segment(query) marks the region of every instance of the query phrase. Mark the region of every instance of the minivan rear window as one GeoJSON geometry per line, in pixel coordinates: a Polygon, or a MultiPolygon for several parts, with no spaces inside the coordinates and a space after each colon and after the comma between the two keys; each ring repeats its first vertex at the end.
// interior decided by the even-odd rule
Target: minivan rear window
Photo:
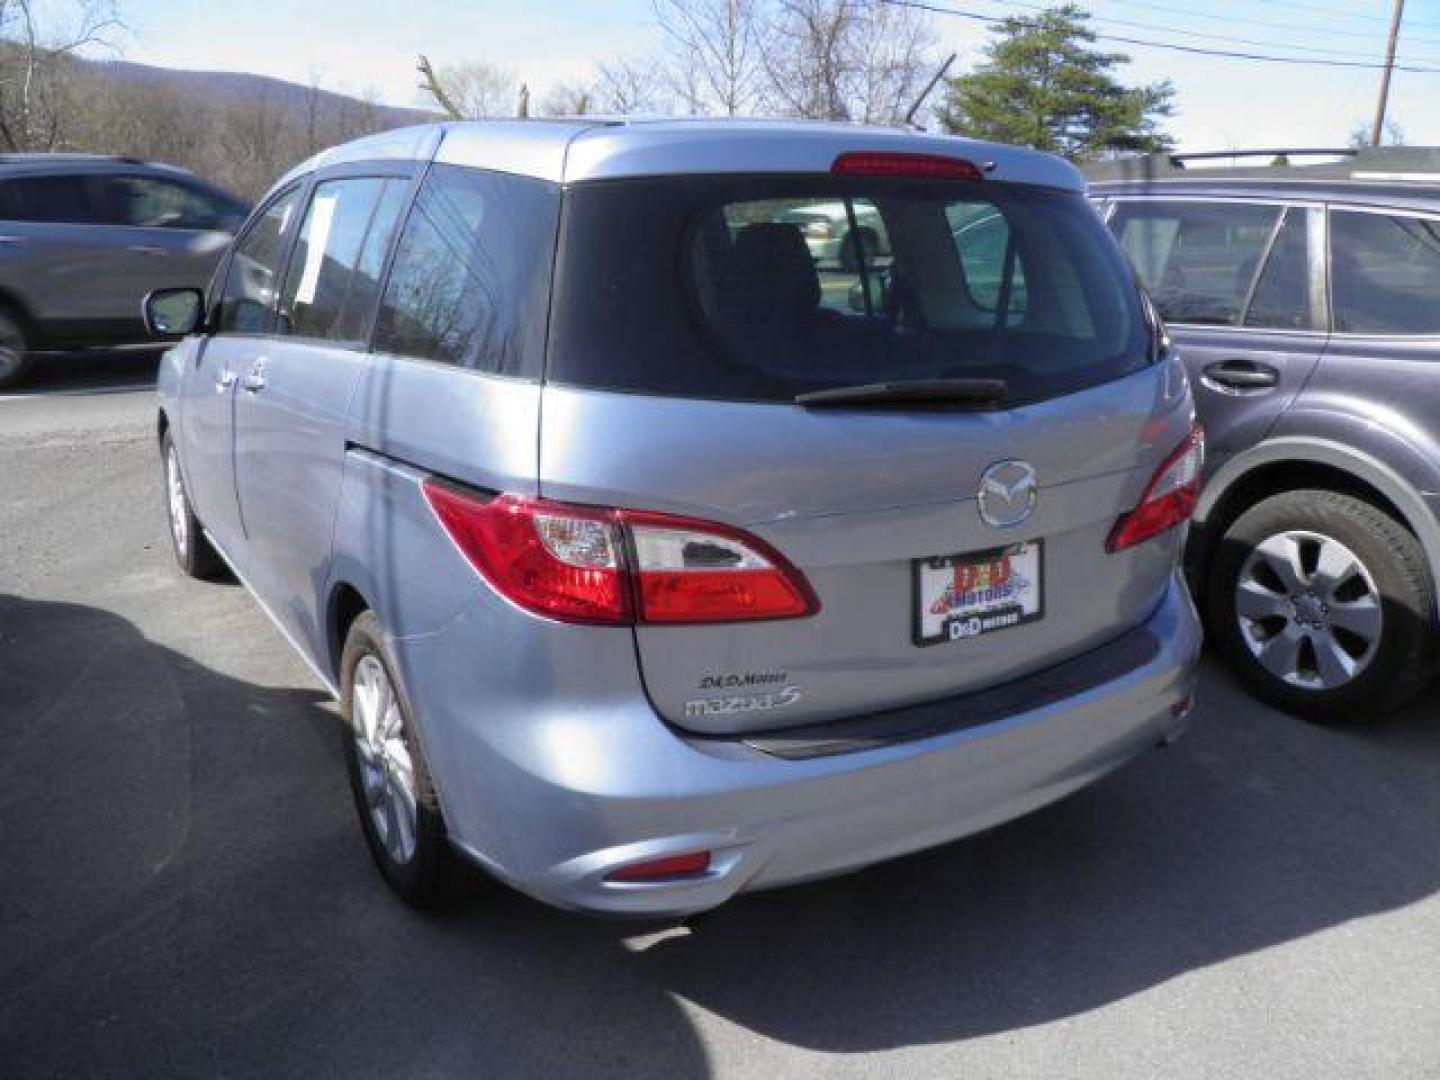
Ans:
{"type": "Polygon", "coordinates": [[[1150,362],[1154,338],[1131,270],[1090,205],[1078,194],[992,182],[966,183],[826,177],[696,176],[577,183],[566,195],[551,324],[547,378],[555,383],[619,391],[715,399],[785,401],[815,390],[891,381],[971,377],[1005,379],[1008,405],[1054,397],[1120,377],[1150,362]]]}

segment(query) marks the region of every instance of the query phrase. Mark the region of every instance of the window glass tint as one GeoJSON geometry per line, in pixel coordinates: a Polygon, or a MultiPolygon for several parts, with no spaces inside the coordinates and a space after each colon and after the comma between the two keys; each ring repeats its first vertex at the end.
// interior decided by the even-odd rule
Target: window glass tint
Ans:
{"type": "Polygon", "coordinates": [[[572,385],[700,398],[789,401],[802,392],[874,382],[972,376],[1003,378],[1013,404],[1053,396],[1118,377],[1148,363],[1152,344],[1132,272],[1090,206],[1080,197],[997,183],[976,185],[905,180],[816,177],[704,176],[637,179],[576,185],[568,191],[551,324],[548,379],[572,385]],[[875,222],[876,246],[846,268],[820,229],[807,229],[801,214],[819,215],[832,223],[875,222]]]}
{"type": "Polygon", "coordinates": [[[1230,203],[1148,202],[1120,202],[1110,224],[1165,320],[1175,323],[1237,325],[1261,260],[1281,208],[1230,203]]]}
{"type": "Polygon", "coordinates": [[[234,227],[236,208],[179,182],[144,176],[114,176],[105,178],[106,192],[114,219],[119,223],[137,227],[159,227],[198,230],[234,227]]]}
{"type": "Polygon", "coordinates": [[[1259,280],[1245,320],[1245,326],[1277,329],[1306,330],[1315,328],[1309,279],[1309,248],[1307,222],[1308,211],[1293,208],[1288,210],[1259,280]]]}
{"type": "Polygon", "coordinates": [[[1336,331],[1385,334],[1440,334],[1440,223],[1417,218],[1336,211],[1331,214],[1332,298],[1336,331]]]}
{"type": "Polygon", "coordinates": [[[229,264],[218,322],[218,331],[238,333],[263,333],[269,329],[282,253],[293,227],[299,192],[298,188],[289,191],[270,204],[238,243],[229,264]]]}
{"type": "Polygon", "coordinates": [[[10,181],[7,202],[14,220],[49,223],[68,223],[85,224],[102,223],[104,219],[92,197],[91,178],[86,176],[20,177],[10,181]]]}
{"type": "Polygon", "coordinates": [[[377,296],[380,270],[404,194],[406,181],[377,178],[355,178],[320,183],[316,187],[291,256],[283,291],[277,331],[296,336],[354,343],[363,343],[377,296]]]}
{"type": "Polygon", "coordinates": [[[1013,260],[1010,267],[1012,274],[1007,307],[1007,318],[1011,315],[1023,317],[1025,304],[1024,269],[1015,250],[1009,248],[1009,228],[1005,218],[993,205],[983,202],[954,203],[947,208],[947,215],[963,269],[967,290],[978,307],[993,313],[1001,303],[1001,284],[1006,275],[1007,259],[1013,260]]]}
{"type": "Polygon", "coordinates": [[[557,189],[541,181],[441,164],[432,168],[408,217],[398,245],[375,330],[375,349],[501,374],[539,377],[542,362],[550,273],[559,203],[557,189]]]}

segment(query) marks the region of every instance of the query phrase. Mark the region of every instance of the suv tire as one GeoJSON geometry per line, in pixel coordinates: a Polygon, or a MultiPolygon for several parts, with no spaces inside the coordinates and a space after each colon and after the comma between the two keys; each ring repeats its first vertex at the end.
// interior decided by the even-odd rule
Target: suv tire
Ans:
{"type": "Polygon", "coordinates": [[[0,389],[19,384],[29,372],[32,362],[24,324],[10,308],[0,306],[0,389]]]}
{"type": "Polygon", "coordinates": [[[1208,629],[1235,674],[1256,697],[1279,709],[1322,724],[1361,721],[1405,703],[1423,688],[1432,673],[1433,587],[1419,543],[1408,529],[1385,512],[1352,496],[1329,490],[1295,490],[1268,497],[1242,514],[1225,533],[1212,560],[1205,592],[1208,629]]]}
{"type": "Polygon", "coordinates": [[[346,637],[341,664],[341,706],[345,724],[345,754],[354,802],[373,860],[387,882],[406,903],[421,909],[438,906],[449,894],[454,862],[428,765],[413,722],[413,714],[376,616],[367,611],[356,617],[346,637]]]}
{"type": "Polygon", "coordinates": [[[172,548],[176,561],[183,573],[190,577],[203,580],[217,578],[225,573],[225,564],[207,538],[191,504],[175,445],[171,434],[167,431],[161,439],[161,455],[167,514],[172,548]]]}

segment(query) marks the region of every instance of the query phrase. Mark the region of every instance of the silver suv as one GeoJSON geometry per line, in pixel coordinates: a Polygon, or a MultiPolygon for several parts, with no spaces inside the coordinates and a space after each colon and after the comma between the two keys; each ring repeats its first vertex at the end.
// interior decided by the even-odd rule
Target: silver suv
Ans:
{"type": "Polygon", "coordinates": [[[640,914],[697,912],[743,891],[837,873],[980,831],[1066,795],[1185,727],[1199,642],[1198,622],[1177,571],[1181,530],[1195,499],[1203,452],[1185,374],[1134,277],[1067,163],[1031,151],[854,126],[670,121],[459,123],[390,133],[326,152],[283,179],[246,225],[209,298],[185,288],[154,294],[147,308],[155,333],[191,335],[162,362],[158,426],[175,552],[185,571],[203,576],[227,561],[341,703],[359,821],[381,872],[409,902],[433,901],[456,851],[532,895],[573,909],[640,914]],[[815,263],[793,210],[823,202],[883,223],[889,254],[856,251],[852,270],[815,263]],[[970,250],[964,224],[993,213],[1007,232],[970,250]]]}
{"type": "Polygon", "coordinates": [[[242,201],[176,167],[125,159],[62,154],[0,155],[0,387],[16,383],[27,373],[37,351],[135,343],[147,339],[140,303],[149,291],[163,285],[204,285],[249,209],[242,201]]]}

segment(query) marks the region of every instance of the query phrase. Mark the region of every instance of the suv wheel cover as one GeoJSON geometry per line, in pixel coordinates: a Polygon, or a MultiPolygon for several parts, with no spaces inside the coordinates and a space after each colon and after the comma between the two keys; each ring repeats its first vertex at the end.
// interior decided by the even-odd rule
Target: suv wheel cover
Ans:
{"type": "Polygon", "coordinates": [[[1241,637],[1253,657],[1270,675],[1295,688],[1328,692],[1353,682],[1373,660],[1381,640],[1384,614],[1380,595],[1370,571],[1350,548],[1330,536],[1298,530],[1277,533],[1255,546],[1243,564],[1235,585],[1235,609],[1241,637]]]}

